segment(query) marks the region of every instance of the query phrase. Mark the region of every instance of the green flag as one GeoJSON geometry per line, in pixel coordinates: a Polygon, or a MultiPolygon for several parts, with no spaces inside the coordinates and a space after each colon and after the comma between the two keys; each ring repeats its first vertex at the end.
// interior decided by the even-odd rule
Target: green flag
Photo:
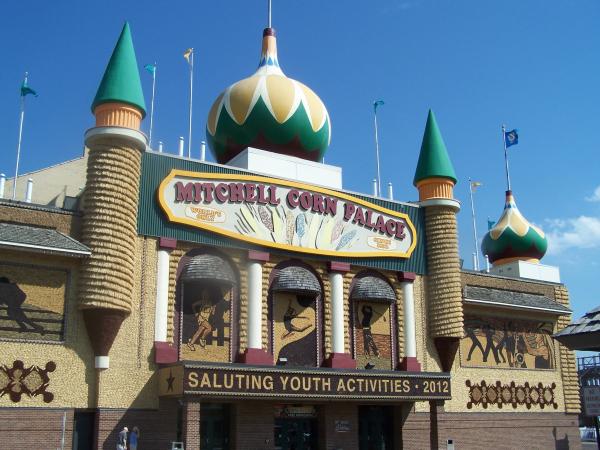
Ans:
{"type": "Polygon", "coordinates": [[[38,96],[37,92],[27,85],[27,80],[25,79],[22,84],[21,89],[21,96],[24,97],[30,94],[34,95],[34,97],[38,97],[38,96]]]}

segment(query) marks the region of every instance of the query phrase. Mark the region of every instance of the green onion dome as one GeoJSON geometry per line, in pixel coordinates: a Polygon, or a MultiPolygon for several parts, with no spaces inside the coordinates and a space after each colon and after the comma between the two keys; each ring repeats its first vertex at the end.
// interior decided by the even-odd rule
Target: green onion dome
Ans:
{"type": "Polygon", "coordinates": [[[495,265],[499,265],[517,260],[528,261],[538,263],[547,250],[547,239],[543,231],[528,222],[523,216],[518,209],[511,191],[506,191],[506,202],[503,213],[498,221],[483,238],[482,249],[483,254],[488,255],[489,261],[495,265]]]}
{"type": "Polygon", "coordinates": [[[218,162],[224,164],[249,146],[314,161],[321,161],[330,142],[330,121],[328,113],[322,101],[311,89],[299,82],[285,76],[279,65],[277,54],[275,32],[274,28],[266,28],[263,33],[262,53],[257,71],[250,77],[233,84],[220,94],[212,106],[208,115],[206,134],[208,144],[218,162]]]}

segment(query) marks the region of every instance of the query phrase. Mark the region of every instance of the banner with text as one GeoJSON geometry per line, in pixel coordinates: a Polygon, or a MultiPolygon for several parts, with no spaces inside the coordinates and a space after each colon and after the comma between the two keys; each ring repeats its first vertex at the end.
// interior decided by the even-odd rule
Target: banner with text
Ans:
{"type": "Polygon", "coordinates": [[[436,374],[426,373],[413,374],[404,372],[360,371],[342,371],[322,369],[292,370],[273,368],[250,368],[243,366],[232,365],[227,367],[193,366],[181,368],[176,366],[178,376],[174,376],[175,371],[172,367],[160,369],[159,379],[161,395],[197,394],[215,396],[262,398],[349,399],[376,400],[443,400],[451,398],[450,376],[445,373],[436,374]]]}
{"type": "Polygon", "coordinates": [[[160,206],[171,222],[184,224],[220,234],[235,239],[275,248],[299,252],[344,257],[410,257],[416,245],[416,230],[408,215],[387,209],[359,198],[325,188],[260,176],[201,173],[174,170],[161,183],[158,192],[160,206]]]}

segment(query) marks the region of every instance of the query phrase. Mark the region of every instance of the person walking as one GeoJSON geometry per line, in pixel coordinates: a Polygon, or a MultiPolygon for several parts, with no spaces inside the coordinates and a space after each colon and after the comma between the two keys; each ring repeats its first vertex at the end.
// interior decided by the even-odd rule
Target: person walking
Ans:
{"type": "Polygon", "coordinates": [[[127,446],[127,440],[128,428],[124,426],[121,432],[119,432],[117,444],[117,450],[126,450],[127,446]]]}
{"type": "Polygon", "coordinates": [[[131,433],[130,432],[129,441],[129,450],[137,450],[138,445],[139,433],[139,428],[136,426],[134,426],[131,433]]]}

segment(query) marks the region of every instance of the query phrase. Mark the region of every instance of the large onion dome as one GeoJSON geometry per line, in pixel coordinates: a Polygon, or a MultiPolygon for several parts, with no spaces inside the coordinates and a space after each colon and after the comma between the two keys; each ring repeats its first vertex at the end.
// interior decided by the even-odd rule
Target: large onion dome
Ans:
{"type": "Polygon", "coordinates": [[[511,190],[506,192],[506,203],[501,217],[491,230],[484,237],[482,243],[482,251],[494,265],[498,265],[518,260],[528,261],[537,263],[544,255],[547,249],[547,239],[543,231],[528,222],[518,210],[511,190]]]}
{"type": "Polygon", "coordinates": [[[322,101],[311,89],[299,82],[285,76],[279,65],[277,54],[275,32],[274,28],[266,28],[263,33],[262,53],[257,71],[251,76],[232,85],[219,95],[210,110],[207,122],[206,135],[209,146],[218,162],[223,164],[248,147],[253,147],[315,161],[321,160],[330,142],[330,121],[328,113],[322,101]]]}

